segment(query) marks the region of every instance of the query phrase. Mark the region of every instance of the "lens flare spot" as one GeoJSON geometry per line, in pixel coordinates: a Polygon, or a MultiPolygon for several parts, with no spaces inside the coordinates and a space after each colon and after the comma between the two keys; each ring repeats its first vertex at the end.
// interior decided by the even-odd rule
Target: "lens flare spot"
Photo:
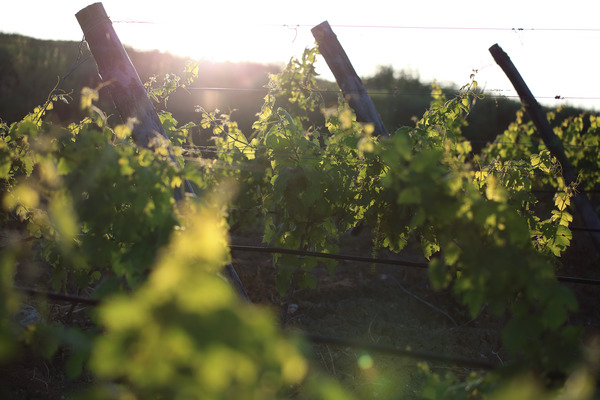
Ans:
{"type": "Polygon", "coordinates": [[[369,354],[362,354],[358,359],[358,364],[361,369],[366,370],[372,368],[374,364],[374,362],[372,358],[369,354]]]}

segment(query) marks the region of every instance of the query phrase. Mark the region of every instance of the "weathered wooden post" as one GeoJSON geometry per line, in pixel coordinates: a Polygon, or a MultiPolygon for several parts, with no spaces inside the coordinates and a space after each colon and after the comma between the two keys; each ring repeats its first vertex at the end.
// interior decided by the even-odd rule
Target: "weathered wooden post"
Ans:
{"type": "MultiPolygon", "coordinates": [[[[550,125],[542,108],[537,101],[507,54],[498,44],[494,44],[489,50],[494,59],[508,77],[520,97],[521,101],[531,118],[546,146],[554,157],[556,157],[562,167],[562,172],[564,180],[567,185],[577,182],[577,173],[569,161],[566,155],[560,139],[556,135],[550,125]]],[[[600,220],[587,196],[583,193],[577,193],[574,199],[576,206],[581,214],[587,227],[594,230],[590,233],[597,249],[600,251],[600,220]]]]}
{"type": "Polygon", "coordinates": [[[334,76],[347,102],[354,109],[358,122],[374,123],[374,134],[378,136],[390,136],[380,117],[371,98],[369,97],[363,84],[353,67],[348,57],[331,28],[328,22],[324,22],[311,29],[311,31],[316,40],[320,52],[323,56],[334,76]]]}
{"type": "MultiPolygon", "coordinates": [[[[174,163],[175,159],[170,150],[170,142],[147,94],[143,84],[114,29],[102,3],[98,2],[88,6],[77,13],[76,17],[83,31],[86,40],[98,67],[98,71],[103,82],[108,83],[108,88],[118,113],[124,123],[132,118],[136,121],[133,126],[132,137],[138,146],[146,148],[154,148],[163,147],[168,150],[174,163]]],[[[224,268],[229,280],[244,299],[249,299],[233,266],[229,264],[224,268]]],[[[175,200],[180,200],[184,197],[180,190],[175,190],[175,200]]],[[[186,191],[193,194],[193,190],[189,182],[186,182],[186,191]]]]}
{"type": "MultiPolygon", "coordinates": [[[[85,39],[96,62],[99,74],[103,82],[108,83],[108,88],[116,108],[123,122],[127,123],[131,118],[135,121],[132,131],[132,137],[139,146],[146,148],[165,147],[171,155],[171,159],[174,163],[176,158],[171,154],[169,141],[149,98],[142,82],[115,31],[102,3],[98,2],[88,6],[77,13],[76,17],[84,33],[85,39]]],[[[182,199],[181,189],[177,189],[174,194],[177,200],[182,199]]],[[[194,193],[190,183],[185,183],[187,193],[194,193]]]]}
{"type": "Polygon", "coordinates": [[[132,135],[136,143],[142,147],[151,147],[157,145],[166,135],[164,130],[141,81],[133,65],[115,31],[102,3],[98,2],[88,6],[77,13],[76,17],[84,33],[85,39],[96,62],[101,79],[105,82],[109,83],[108,88],[117,110],[124,122],[131,118],[135,118],[137,122],[134,126],[132,135]]]}

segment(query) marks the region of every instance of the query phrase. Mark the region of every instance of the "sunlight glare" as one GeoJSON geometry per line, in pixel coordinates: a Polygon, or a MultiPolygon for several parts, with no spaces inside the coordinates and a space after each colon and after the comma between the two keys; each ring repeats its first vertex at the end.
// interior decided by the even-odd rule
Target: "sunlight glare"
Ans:
{"type": "Polygon", "coordinates": [[[302,54],[303,49],[314,42],[308,29],[303,29],[304,37],[300,41],[298,29],[288,27],[282,23],[272,23],[260,15],[248,16],[238,10],[234,13],[226,13],[222,10],[217,10],[215,5],[202,4],[202,7],[195,5],[186,6],[177,16],[166,19],[151,19],[139,23],[115,22],[115,29],[123,42],[138,50],[155,49],[201,61],[211,61],[215,62],[228,61],[238,62],[245,61],[266,63],[286,61],[291,56],[302,54]],[[288,55],[282,59],[282,53],[288,55]]]}

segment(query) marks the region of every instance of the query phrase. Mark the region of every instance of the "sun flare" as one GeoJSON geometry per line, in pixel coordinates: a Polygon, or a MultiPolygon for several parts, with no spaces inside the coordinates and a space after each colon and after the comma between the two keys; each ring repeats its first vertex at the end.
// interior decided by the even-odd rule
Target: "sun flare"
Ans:
{"type": "Polygon", "coordinates": [[[178,17],[165,20],[140,21],[140,23],[124,21],[113,21],[116,31],[123,43],[138,49],[157,49],[178,55],[190,57],[197,60],[215,61],[286,62],[290,57],[300,55],[304,48],[311,46],[314,42],[308,28],[304,30],[306,35],[300,41],[298,28],[291,28],[284,24],[275,24],[259,18],[251,18],[239,13],[232,15],[208,9],[199,10],[197,6],[191,6],[185,13],[178,17]]]}

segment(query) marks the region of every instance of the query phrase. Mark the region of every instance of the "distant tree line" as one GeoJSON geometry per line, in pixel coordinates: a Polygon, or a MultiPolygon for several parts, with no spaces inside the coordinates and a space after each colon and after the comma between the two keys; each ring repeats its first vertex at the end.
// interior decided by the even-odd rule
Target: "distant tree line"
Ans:
{"type": "MultiPolygon", "coordinates": [[[[82,86],[97,87],[100,83],[95,63],[86,45],[79,42],[39,40],[18,35],[0,33],[0,118],[8,122],[19,120],[36,106],[43,103],[61,76],[70,73],[61,89],[71,93],[73,101],[69,104],[59,104],[52,115],[64,122],[79,120],[82,116],[79,109],[79,96],[82,86]],[[78,57],[85,62],[75,69],[71,70],[73,63],[78,57]]],[[[279,72],[283,66],[252,63],[217,63],[202,61],[199,65],[200,70],[199,77],[189,90],[180,90],[170,98],[167,108],[180,122],[197,121],[201,116],[195,112],[195,106],[200,106],[209,111],[216,109],[226,112],[232,112],[232,117],[244,132],[249,133],[256,114],[260,111],[267,89],[263,90],[269,79],[269,74],[279,72]]],[[[431,85],[420,81],[419,77],[405,71],[396,71],[390,66],[382,66],[373,76],[363,77],[363,82],[370,94],[388,130],[392,132],[401,126],[412,125],[415,118],[419,118],[428,107],[430,102],[431,85]]],[[[503,131],[514,120],[516,111],[521,107],[519,102],[504,98],[484,98],[477,100],[468,119],[469,124],[464,130],[466,137],[474,141],[474,148],[477,149],[503,131]]],[[[156,51],[139,51],[128,48],[128,53],[142,80],[146,81],[154,75],[160,83],[166,73],[180,74],[184,69],[187,59],[167,53],[156,51]]],[[[328,105],[333,105],[337,101],[336,84],[332,82],[320,81],[321,87],[328,91],[323,97],[328,105]]],[[[106,90],[100,100],[103,110],[111,110],[111,101],[106,90]]],[[[566,108],[562,111],[569,115],[582,113],[580,109],[566,108]]],[[[443,89],[450,97],[456,88],[447,87],[443,89]]]]}
{"type": "MultiPolygon", "coordinates": [[[[81,88],[85,86],[96,87],[101,83],[95,63],[86,45],[80,46],[80,42],[39,40],[22,36],[0,33],[0,118],[6,121],[15,121],[20,119],[38,105],[43,103],[60,77],[70,72],[61,89],[72,93],[73,102],[69,105],[59,105],[54,115],[64,121],[76,120],[82,117],[78,107],[81,88]],[[78,56],[85,62],[72,72],[71,67],[78,56]]],[[[261,89],[268,83],[268,73],[278,73],[282,66],[251,63],[215,63],[203,61],[199,63],[200,73],[193,86],[197,88],[220,88],[243,89],[238,91],[195,90],[181,91],[172,97],[168,105],[169,110],[179,119],[187,121],[199,117],[194,111],[196,104],[211,110],[217,108],[226,112],[235,109],[238,118],[251,120],[259,110],[266,92],[251,90],[261,89]]],[[[147,81],[152,76],[156,76],[159,84],[166,74],[183,74],[187,59],[158,51],[138,51],[127,47],[127,51],[143,82],[147,81]]],[[[110,100],[105,89],[100,92],[105,95],[101,100],[103,106],[110,105],[110,100]]]]}

